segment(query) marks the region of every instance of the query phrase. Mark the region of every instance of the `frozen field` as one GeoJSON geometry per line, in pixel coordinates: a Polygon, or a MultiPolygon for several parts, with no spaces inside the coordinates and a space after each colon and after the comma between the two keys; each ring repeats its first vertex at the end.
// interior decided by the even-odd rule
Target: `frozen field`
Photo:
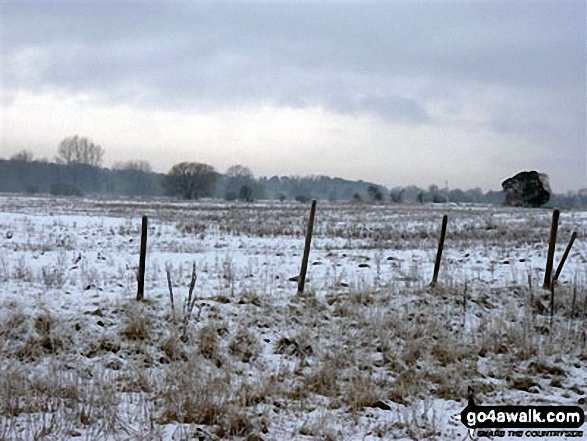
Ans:
{"type": "Polygon", "coordinates": [[[296,296],[297,284],[289,279],[299,274],[309,204],[271,202],[247,204],[207,201],[196,203],[144,200],[25,197],[2,195],[0,203],[0,439],[114,439],[287,440],[464,439],[466,428],[449,417],[465,408],[468,385],[474,388],[477,404],[583,404],[587,394],[587,247],[585,240],[587,212],[563,212],[560,219],[555,269],[573,230],[579,233],[556,288],[556,312],[550,325],[549,308],[550,293],[542,290],[551,218],[551,211],[444,205],[421,206],[318,203],[305,294],[296,296]],[[142,214],[150,217],[144,302],[135,302],[142,214]],[[438,286],[430,288],[442,214],[450,216],[438,286]],[[185,327],[184,301],[196,263],[195,308],[185,327]],[[171,309],[167,273],[171,277],[175,308],[171,309]]]}

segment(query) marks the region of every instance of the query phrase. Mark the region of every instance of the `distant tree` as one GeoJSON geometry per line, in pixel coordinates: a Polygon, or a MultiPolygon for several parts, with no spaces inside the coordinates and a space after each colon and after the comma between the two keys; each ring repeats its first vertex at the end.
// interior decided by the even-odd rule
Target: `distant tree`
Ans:
{"type": "Polygon", "coordinates": [[[390,194],[390,200],[395,203],[399,203],[403,202],[403,195],[405,191],[405,189],[401,189],[393,191],[390,194]]]}
{"type": "Polygon", "coordinates": [[[104,153],[103,147],[95,144],[86,137],[81,137],[78,135],[63,139],[59,145],[56,161],[67,165],[80,164],[88,165],[97,167],[101,166],[104,153]]]}
{"type": "Polygon", "coordinates": [[[370,185],[367,190],[370,197],[373,201],[382,201],[383,199],[383,195],[382,191],[380,187],[375,185],[370,185]]]}
{"type": "Polygon", "coordinates": [[[272,197],[269,197],[267,190],[264,184],[260,182],[256,181],[254,186],[253,189],[253,199],[261,200],[265,199],[269,199],[272,197]]]}
{"type": "Polygon", "coordinates": [[[225,174],[226,178],[225,185],[225,200],[232,200],[239,199],[244,200],[252,200],[255,192],[255,181],[253,173],[248,167],[240,165],[233,165],[226,170],[225,174]],[[248,194],[244,195],[243,196],[242,191],[249,192],[248,194]],[[246,187],[245,191],[242,187],[246,187]]]}
{"type": "Polygon", "coordinates": [[[420,187],[413,185],[408,185],[410,186],[403,187],[403,191],[402,198],[403,201],[408,201],[413,202],[418,201],[418,194],[424,191],[420,187]]]}
{"type": "Polygon", "coordinates": [[[358,202],[362,201],[362,198],[360,194],[358,193],[354,193],[353,196],[353,201],[358,202]]]}
{"type": "Polygon", "coordinates": [[[248,167],[240,165],[237,164],[230,167],[226,170],[225,175],[232,178],[253,178],[254,176],[252,172],[248,167]]]}
{"type": "Polygon", "coordinates": [[[34,154],[31,151],[27,150],[20,150],[22,151],[16,153],[10,157],[10,160],[13,161],[20,162],[24,162],[28,163],[33,162],[34,158],[34,154]]]}
{"type": "Polygon", "coordinates": [[[474,199],[469,195],[462,190],[457,188],[458,189],[453,189],[448,192],[448,200],[453,203],[469,203],[474,202],[474,199]]]}
{"type": "Polygon", "coordinates": [[[434,184],[433,184],[429,186],[428,193],[429,191],[431,201],[435,203],[438,203],[445,202],[440,194],[440,191],[438,186],[434,184]]]}
{"type": "Polygon", "coordinates": [[[253,200],[253,189],[248,185],[246,184],[242,186],[241,187],[239,191],[239,199],[243,201],[250,202],[254,201],[253,200]]]}
{"type": "Polygon", "coordinates": [[[194,162],[183,162],[173,166],[166,176],[164,182],[165,189],[169,195],[178,195],[186,199],[196,199],[213,195],[215,184],[218,178],[218,174],[212,166],[206,164],[194,162]]]}
{"type": "Polygon", "coordinates": [[[466,194],[472,199],[472,202],[485,202],[483,190],[478,187],[474,187],[476,188],[466,190],[466,194]]]}
{"type": "Polygon", "coordinates": [[[127,161],[114,163],[112,168],[116,173],[110,175],[116,182],[119,188],[120,193],[132,195],[147,195],[156,193],[160,183],[160,177],[153,174],[149,162],[142,160],[131,160],[127,161]]]}
{"type": "Polygon", "coordinates": [[[115,170],[122,170],[137,171],[149,173],[153,172],[151,166],[149,162],[144,160],[128,160],[130,161],[118,162],[114,163],[112,168],[115,170]]]}
{"type": "Polygon", "coordinates": [[[550,200],[551,192],[548,175],[534,171],[523,171],[511,178],[509,178],[502,182],[502,186],[505,197],[504,204],[507,206],[540,207],[550,200]]]}
{"type": "Polygon", "coordinates": [[[429,192],[431,197],[431,201],[434,203],[444,203],[448,202],[447,191],[445,190],[441,190],[438,186],[433,184],[429,186],[429,192]]]}
{"type": "Polygon", "coordinates": [[[483,202],[486,203],[500,205],[504,204],[506,195],[502,192],[489,190],[483,196],[483,202]]]}

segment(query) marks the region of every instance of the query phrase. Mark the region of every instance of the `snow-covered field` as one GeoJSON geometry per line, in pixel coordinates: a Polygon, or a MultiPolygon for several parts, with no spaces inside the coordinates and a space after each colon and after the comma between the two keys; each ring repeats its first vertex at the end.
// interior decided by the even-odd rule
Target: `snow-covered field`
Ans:
{"type": "Polygon", "coordinates": [[[309,204],[271,202],[248,204],[207,201],[191,203],[166,200],[54,198],[1,195],[0,204],[0,439],[220,439],[283,440],[463,439],[466,428],[449,417],[465,408],[468,386],[473,386],[477,404],[583,404],[587,393],[587,245],[585,240],[587,212],[561,213],[555,268],[573,231],[579,233],[555,291],[555,315],[550,323],[550,293],[542,289],[551,218],[551,211],[471,206],[405,206],[318,202],[306,291],[297,296],[297,283],[289,280],[299,273],[309,204]],[[144,302],[135,301],[142,215],[150,217],[144,302]],[[438,286],[430,288],[442,214],[450,216],[438,286]],[[195,305],[189,320],[183,306],[196,263],[195,305]],[[168,286],[169,273],[175,306],[172,310],[168,286]]]}

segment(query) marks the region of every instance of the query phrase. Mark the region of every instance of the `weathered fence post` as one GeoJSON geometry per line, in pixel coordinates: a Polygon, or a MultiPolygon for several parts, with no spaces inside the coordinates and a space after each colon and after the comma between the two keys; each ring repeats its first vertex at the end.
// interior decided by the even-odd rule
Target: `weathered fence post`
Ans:
{"type": "Polygon", "coordinates": [[[306,237],[305,241],[305,245],[301,268],[298,281],[298,294],[302,294],[304,290],[307,269],[310,250],[311,241],[313,232],[314,219],[316,206],[316,198],[312,202],[308,223],[306,237]]]}
{"type": "Polygon", "coordinates": [[[439,241],[437,253],[434,270],[433,278],[430,286],[433,287],[437,284],[438,275],[440,267],[441,260],[443,249],[448,219],[448,215],[444,215],[442,220],[441,233],[439,241]]]}
{"type": "Polygon", "coordinates": [[[140,252],[139,269],[137,277],[138,285],[137,295],[136,300],[143,300],[144,296],[144,288],[145,266],[146,257],[147,241],[147,232],[148,220],[147,216],[142,217],[141,241],[140,248],[140,252]]]}
{"type": "Polygon", "coordinates": [[[561,260],[558,266],[553,279],[553,283],[556,283],[567,259],[571,249],[577,236],[577,232],[573,232],[571,236],[570,240],[565,251],[561,260]]]}
{"type": "Polygon", "coordinates": [[[557,208],[553,212],[552,222],[550,236],[548,252],[547,256],[547,260],[543,285],[544,289],[550,290],[552,282],[552,270],[554,261],[554,257],[556,242],[557,231],[560,212],[557,208]]]}

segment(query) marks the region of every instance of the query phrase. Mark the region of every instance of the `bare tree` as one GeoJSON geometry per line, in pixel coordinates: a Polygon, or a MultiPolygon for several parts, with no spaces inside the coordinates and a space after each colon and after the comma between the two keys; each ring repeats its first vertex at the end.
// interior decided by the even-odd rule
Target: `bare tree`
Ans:
{"type": "Polygon", "coordinates": [[[252,172],[248,167],[241,165],[236,164],[232,166],[227,169],[225,175],[231,178],[251,178],[251,180],[254,176],[252,172]]]}
{"type": "Polygon", "coordinates": [[[16,153],[10,157],[11,162],[12,161],[25,162],[29,163],[34,161],[34,155],[31,151],[27,150],[20,150],[22,151],[16,153]]]}
{"type": "Polygon", "coordinates": [[[250,202],[254,199],[255,193],[255,182],[253,173],[248,167],[240,165],[233,165],[227,169],[225,174],[227,178],[225,192],[225,199],[230,200],[239,199],[250,202]]]}
{"type": "Polygon", "coordinates": [[[58,155],[55,160],[59,163],[63,163],[68,165],[73,164],[85,164],[98,167],[101,166],[104,153],[103,147],[95,144],[86,137],[82,137],[76,135],[65,139],[60,144],[58,150],[58,155]]]}
{"type": "Polygon", "coordinates": [[[183,162],[173,166],[166,176],[164,183],[166,190],[169,195],[179,195],[186,199],[198,199],[201,197],[212,196],[218,175],[213,167],[209,165],[195,162],[183,162]]]}
{"type": "Polygon", "coordinates": [[[118,162],[114,163],[112,168],[115,170],[120,170],[139,171],[148,173],[152,172],[152,168],[149,162],[144,160],[131,160],[123,162],[118,162]]]}

